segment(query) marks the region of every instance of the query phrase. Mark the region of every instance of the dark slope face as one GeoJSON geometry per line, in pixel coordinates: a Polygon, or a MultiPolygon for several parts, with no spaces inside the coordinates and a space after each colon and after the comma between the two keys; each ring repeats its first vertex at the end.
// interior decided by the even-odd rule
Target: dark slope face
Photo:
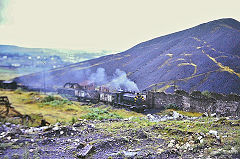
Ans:
{"type": "MultiPolygon", "coordinates": [[[[95,72],[97,68],[105,68],[106,72],[109,76],[113,75],[116,69],[118,68],[126,72],[129,78],[137,83],[138,86],[141,90],[146,89],[158,89],[160,92],[164,90],[170,92],[172,91],[174,86],[187,91],[198,90],[203,91],[205,90],[222,93],[231,93],[231,92],[240,94],[240,23],[233,19],[222,19],[203,24],[190,29],[164,36],[139,44],[132,48],[124,52],[118,54],[106,56],[72,65],[59,69],[57,69],[46,72],[46,82],[48,86],[56,85],[60,86],[69,81],[76,82],[80,82],[87,79],[91,72],[95,72]]],[[[16,80],[21,83],[36,86],[42,86],[43,82],[43,73],[39,73],[17,78],[16,80]]]]}

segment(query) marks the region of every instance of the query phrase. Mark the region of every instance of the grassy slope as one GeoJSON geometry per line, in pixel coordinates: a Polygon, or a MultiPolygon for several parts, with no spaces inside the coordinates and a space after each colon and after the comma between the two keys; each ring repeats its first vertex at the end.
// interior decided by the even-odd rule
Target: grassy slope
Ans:
{"type": "MultiPolygon", "coordinates": [[[[41,103],[41,99],[42,99],[47,96],[34,92],[11,91],[0,91],[0,96],[8,96],[8,97],[10,101],[17,111],[18,111],[23,114],[37,114],[42,115],[44,119],[45,119],[51,123],[54,123],[58,121],[68,122],[72,120],[74,118],[80,118],[90,112],[91,112],[91,108],[95,105],[81,105],[81,103],[77,102],[72,102],[72,104],[65,104],[57,106],[46,105],[41,103]]],[[[104,106],[104,108],[106,108],[112,113],[114,113],[124,118],[127,118],[131,116],[141,116],[143,115],[135,112],[129,112],[123,109],[112,109],[109,107],[104,106]]],[[[60,96],[55,96],[58,97],[60,96]]]]}

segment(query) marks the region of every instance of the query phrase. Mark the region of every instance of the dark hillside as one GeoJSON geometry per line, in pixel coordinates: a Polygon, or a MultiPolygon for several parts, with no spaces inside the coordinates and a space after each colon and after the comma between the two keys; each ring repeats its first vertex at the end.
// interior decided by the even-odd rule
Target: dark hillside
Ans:
{"type": "MultiPolygon", "coordinates": [[[[231,92],[240,94],[240,23],[233,19],[221,19],[199,25],[195,27],[182,31],[157,38],[141,43],[126,51],[118,54],[105,56],[91,60],[71,65],[67,67],[51,70],[45,73],[46,79],[47,87],[61,86],[66,82],[80,82],[87,79],[90,74],[100,67],[105,69],[108,76],[112,76],[117,68],[118,69],[125,71],[130,79],[136,82],[140,90],[147,89],[156,89],[160,91],[165,90],[169,92],[173,91],[174,86],[187,91],[198,90],[203,91],[205,90],[222,93],[231,93],[231,92]]],[[[43,73],[38,73],[20,77],[15,79],[18,82],[35,87],[43,87],[43,73]]]]}

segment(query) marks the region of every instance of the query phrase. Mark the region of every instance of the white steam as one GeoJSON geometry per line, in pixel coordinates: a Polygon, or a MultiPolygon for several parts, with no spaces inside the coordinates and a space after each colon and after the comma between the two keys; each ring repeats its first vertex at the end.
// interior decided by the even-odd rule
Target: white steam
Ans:
{"type": "Polygon", "coordinates": [[[114,77],[110,83],[109,83],[111,87],[115,88],[116,89],[121,89],[129,91],[132,91],[139,92],[139,90],[136,84],[137,83],[135,83],[129,79],[128,80],[126,72],[119,70],[121,69],[116,69],[114,77]]]}
{"type": "Polygon", "coordinates": [[[103,68],[98,68],[96,72],[97,73],[92,73],[89,78],[90,81],[98,85],[102,85],[107,83],[107,76],[105,72],[105,69],[103,68]]]}
{"type": "Polygon", "coordinates": [[[111,77],[109,78],[106,73],[104,68],[98,68],[96,72],[91,74],[89,78],[90,81],[98,85],[105,85],[112,89],[116,90],[120,90],[121,89],[127,91],[132,91],[139,92],[139,90],[137,86],[134,82],[127,78],[127,76],[126,72],[119,70],[121,69],[116,69],[115,74],[111,77]]]}

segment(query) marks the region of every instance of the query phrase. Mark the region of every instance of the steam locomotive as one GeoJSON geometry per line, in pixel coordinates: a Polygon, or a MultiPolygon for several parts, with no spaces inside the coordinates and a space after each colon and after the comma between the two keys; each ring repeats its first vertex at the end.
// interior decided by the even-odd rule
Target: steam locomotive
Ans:
{"type": "Polygon", "coordinates": [[[144,93],[138,93],[127,91],[120,90],[118,91],[112,92],[108,90],[110,89],[103,87],[99,87],[98,91],[93,84],[84,85],[80,85],[77,83],[66,83],[63,88],[60,88],[57,90],[58,94],[59,94],[69,99],[69,100],[73,100],[83,102],[89,102],[94,103],[103,102],[107,104],[110,104],[117,107],[125,107],[132,110],[139,112],[141,112],[147,109],[147,101],[146,103],[147,94],[143,92],[144,93]]]}

